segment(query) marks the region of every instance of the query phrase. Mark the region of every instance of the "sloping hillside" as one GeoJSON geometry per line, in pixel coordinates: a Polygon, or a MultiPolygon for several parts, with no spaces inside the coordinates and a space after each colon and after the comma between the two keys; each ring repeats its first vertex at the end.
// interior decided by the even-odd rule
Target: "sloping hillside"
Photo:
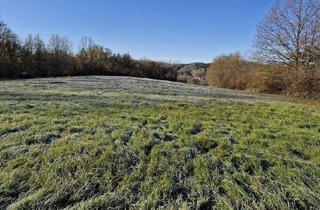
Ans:
{"type": "Polygon", "coordinates": [[[72,77],[68,78],[38,79],[0,82],[0,209],[154,209],[212,209],[317,209],[320,203],[320,108],[297,103],[284,97],[257,94],[164,81],[124,77],[72,77]]]}

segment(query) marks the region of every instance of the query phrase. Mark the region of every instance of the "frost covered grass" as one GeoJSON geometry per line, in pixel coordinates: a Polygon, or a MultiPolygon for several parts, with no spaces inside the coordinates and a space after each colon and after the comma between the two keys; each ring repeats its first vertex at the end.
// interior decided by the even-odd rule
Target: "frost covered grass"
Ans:
{"type": "Polygon", "coordinates": [[[219,209],[318,209],[320,202],[320,108],[300,103],[290,102],[286,98],[219,89],[214,89],[170,82],[118,77],[78,77],[74,78],[41,79],[0,82],[0,209],[19,209],[152,209],[209,209],[213,207],[219,209]]]}

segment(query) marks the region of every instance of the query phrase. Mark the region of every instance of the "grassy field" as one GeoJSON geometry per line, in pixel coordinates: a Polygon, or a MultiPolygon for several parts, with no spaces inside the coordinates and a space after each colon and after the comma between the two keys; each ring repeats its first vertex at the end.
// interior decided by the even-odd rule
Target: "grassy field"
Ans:
{"type": "Polygon", "coordinates": [[[319,209],[320,203],[320,108],[281,97],[210,88],[164,81],[119,77],[77,77],[72,78],[38,79],[0,82],[0,209],[193,209],[284,209],[319,209]]]}

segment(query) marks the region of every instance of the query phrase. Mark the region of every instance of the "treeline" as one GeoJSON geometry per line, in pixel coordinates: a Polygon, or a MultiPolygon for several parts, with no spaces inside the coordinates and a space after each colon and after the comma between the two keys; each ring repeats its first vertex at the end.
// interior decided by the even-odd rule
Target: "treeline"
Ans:
{"type": "Polygon", "coordinates": [[[320,97],[320,68],[314,68],[311,70],[307,70],[303,68],[298,69],[279,63],[263,63],[246,59],[239,53],[234,53],[232,54],[220,56],[214,59],[213,63],[208,68],[207,78],[209,85],[217,87],[244,90],[248,90],[265,93],[292,95],[308,97],[320,97]]]}
{"type": "Polygon", "coordinates": [[[44,42],[39,35],[34,36],[30,35],[24,40],[20,40],[3,21],[0,21],[0,77],[5,79],[14,78],[54,77],[63,76],[98,75],[108,75],[129,76],[142,77],[175,81],[177,77],[177,72],[180,66],[176,64],[167,63],[148,60],[135,60],[128,54],[115,54],[109,49],[97,44],[90,37],[84,37],[80,42],[79,49],[75,54],[72,49],[72,42],[68,37],[56,35],[52,35],[49,39],[48,43],[44,42]]]}
{"type": "Polygon", "coordinates": [[[320,97],[320,4],[319,0],[282,0],[277,2],[258,26],[255,43],[255,59],[245,59],[238,53],[220,56],[214,60],[208,69],[207,76],[208,83],[213,86],[236,89],[247,90],[247,89],[262,92],[313,97],[320,97]]]}

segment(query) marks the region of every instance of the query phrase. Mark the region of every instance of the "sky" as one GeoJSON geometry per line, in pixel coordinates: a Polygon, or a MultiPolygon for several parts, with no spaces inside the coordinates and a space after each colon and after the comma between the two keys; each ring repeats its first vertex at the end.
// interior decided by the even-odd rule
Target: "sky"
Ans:
{"type": "Polygon", "coordinates": [[[92,37],[95,42],[104,46],[116,53],[130,53],[135,59],[146,58],[157,60],[183,63],[200,62],[211,62],[215,56],[239,51],[246,54],[252,49],[257,25],[263,18],[274,2],[273,0],[0,0],[0,16],[21,39],[25,38],[28,34],[40,34],[45,41],[52,34],[66,35],[73,41],[74,51],[78,48],[81,37],[86,36],[92,37]]]}

